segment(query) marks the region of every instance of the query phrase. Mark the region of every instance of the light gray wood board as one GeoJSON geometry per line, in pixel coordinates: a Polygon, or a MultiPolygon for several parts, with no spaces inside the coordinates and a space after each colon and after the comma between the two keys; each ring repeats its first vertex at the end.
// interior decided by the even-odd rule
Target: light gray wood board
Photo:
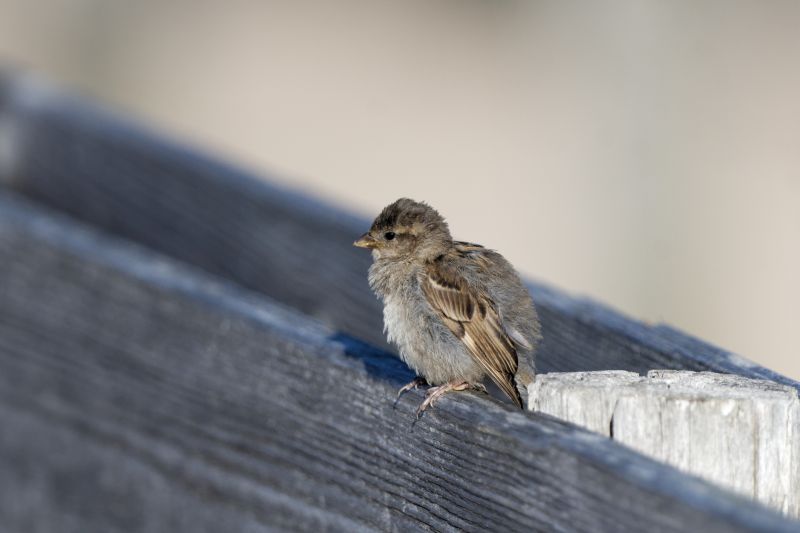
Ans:
{"type": "Polygon", "coordinates": [[[646,378],[630,372],[608,371],[541,374],[531,389],[531,408],[577,424],[609,437],[649,456],[718,484],[795,517],[800,513],[800,403],[796,388],[767,381],[720,373],[680,371],[651,371],[646,378]]]}
{"type": "MultiPolygon", "coordinates": [[[[0,183],[27,196],[113,234],[121,236],[259,292],[313,316],[336,329],[386,349],[379,305],[366,284],[369,254],[350,245],[369,226],[369,221],[274,185],[155,135],[108,111],[23,76],[0,75],[0,147],[0,183]]],[[[529,284],[542,319],[544,338],[537,364],[542,372],[619,369],[643,373],[651,369],[713,370],[769,379],[799,387],[797,383],[744,359],[664,326],[651,326],[630,319],[596,302],[572,297],[540,283],[529,284]]]]}
{"type": "Polygon", "coordinates": [[[517,411],[477,393],[459,393],[445,398],[416,423],[413,413],[423,393],[413,391],[392,409],[395,387],[412,376],[394,357],[366,346],[275,302],[126,242],[109,238],[8,194],[0,194],[0,262],[4,270],[0,292],[0,426],[0,525],[7,531],[255,531],[276,528],[296,530],[459,530],[638,531],[645,525],[651,531],[792,531],[796,524],[591,433],[547,416],[517,411]]]}

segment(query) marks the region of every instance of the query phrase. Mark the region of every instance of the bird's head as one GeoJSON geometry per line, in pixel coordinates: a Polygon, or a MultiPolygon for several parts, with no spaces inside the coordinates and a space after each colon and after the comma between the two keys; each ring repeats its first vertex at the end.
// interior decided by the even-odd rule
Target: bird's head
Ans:
{"type": "Polygon", "coordinates": [[[415,258],[423,260],[435,257],[447,251],[453,244],[446,221],[437,211],[425,203],[405,198],[401,198],[383,209],[373,223],[369,231],[354,242],[355,246],[372,249],[375,259],[384,258],[403,260],[415,258]]]}

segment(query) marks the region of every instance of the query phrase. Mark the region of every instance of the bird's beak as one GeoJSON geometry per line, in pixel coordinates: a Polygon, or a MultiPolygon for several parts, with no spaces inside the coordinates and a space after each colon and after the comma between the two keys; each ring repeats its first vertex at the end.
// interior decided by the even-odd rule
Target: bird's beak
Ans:
{"type": "Polygon", "coordinates": [[[357,240],[352,244],[357,247],[368,248],[376,248],[378,245],[378,241],[368,233],[366,233],[357,240]]]}

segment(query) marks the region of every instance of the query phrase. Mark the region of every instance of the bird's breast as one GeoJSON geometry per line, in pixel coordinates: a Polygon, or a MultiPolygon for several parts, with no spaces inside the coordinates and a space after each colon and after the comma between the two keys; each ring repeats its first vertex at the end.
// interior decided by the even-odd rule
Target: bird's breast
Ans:
{"type": "Polygon", "coordinates": [[[482,372],[461,342],[447,328],[427,301],[419,282],[419,269],[403,264],[380,261],[374,264],[370,271],[370,285],[383,302],[384,329],[390,342],[397,346],[401,359],[431,384],[439,384],[459,378],[471,381],[478,379],[482,372]]]}

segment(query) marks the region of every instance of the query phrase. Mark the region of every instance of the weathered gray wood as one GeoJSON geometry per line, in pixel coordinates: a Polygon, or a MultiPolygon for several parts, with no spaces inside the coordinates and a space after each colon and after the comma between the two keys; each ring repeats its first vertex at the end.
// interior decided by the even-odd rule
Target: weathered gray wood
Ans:
{"type": "Polygon", "coordinates": [[[719,373],[679,371],[652,371],[645,377],[623,372],[558,373],[541,375],[531,389],[531,408],[575,423],[612,438],[649,456],[706,479],[795,517],[800,516],[800,402],[796,389],[772,382],[719,373]]]}
{"type": "MultiPolygon", "coordinates": [[[[7,147],[0,158],[0,182],[22,194],[114,234],[142,244],[289,305],[376,346],[386,347],[378,304],[366,285],[369,256],[350,244],[367,226],[368,222],[260,180],[150,134],[86,102],[60,94],[39,83],[8,75],[0,78],[0,145],[7,147]]],[[[530,286],[539,309],[545,334],[538,364],[541,371],[625,370],[642,373],[652,369],[714,370],[774,380],[797,387],[797,383],[748,361],[663,326],[649,326],[623,316],[599,304],[573,297],[535,282],[530,286]]]]}
{"type": "Polygon", "coordinates": [[[792,531],[797,524],[639,455],[611,441],[544,415],[514,411],[485,396],[466,392],[447,397],[415,424],[413,413],[422,393],[413,391],[393,409],[394,391],[410,374],[394,357],[366,346],[269,299],[127,243],[114,240],[0,192],[0,422],[0,526],[7,531],[259,531],[274,528],[297,530],[489,530],[612,531],[792,531]]]}
{"type": "Polygon", "coordinates": [[[625,371],[597,371],[591,372],[556,373],[540,374],[530,388],[528,409],[549,414],[610,437],[612,418],[620,396],[627,385],[641,381],[639,374],[625,371]]]}

